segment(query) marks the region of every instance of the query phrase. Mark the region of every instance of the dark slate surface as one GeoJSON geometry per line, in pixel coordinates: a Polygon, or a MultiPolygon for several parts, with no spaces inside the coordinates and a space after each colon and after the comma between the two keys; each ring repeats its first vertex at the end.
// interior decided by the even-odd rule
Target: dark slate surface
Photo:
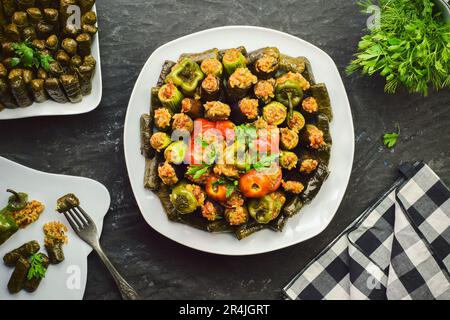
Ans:
{"type": "MultiPolygon", "coordinates": [[[[143,296],[148,299],[276,299],[281,297],[280,289],[335,236],[339,233],[394,180],[397,166],[404,161],[425,160],[446,182],[450,183],[450,132],[449,91],[432,94],[427,98],[400,92],[394,96],[383,94],[383,79],[373,78],[346,77],[343,71],[351,57],[367,20],[352,2],[333,0],[287,1],[231,1],[117,0],[111,1],[102,0],[98,2],[104,93],[99,109],[85,115],[67,117],[26,119],[0,123],[0,154],[19,163],[44,171],[89,177],[104,183],[113,195],[111,209],[105,221],[102,243],[110,258],[143,296]],[[309,41],[325,50],[335,60],[343,77],[351,103],[355,125],[356,149],[354,168],[347,194],[334,220],[324,233],[306,242],[274,253],[248,257],[223,257],[198,252],[179,245],[163,237],[147,226],[140,214],[132,193],[126,171],[122,144],[123,124],[129,96],[139,71],[152,51],[166,42],[187,34],[209,28],[234,24],[263,26],[284,31],[309,41]],[[380,140],[383,133],[394,130],[397,121],[403,130],[399,146],[393,152],[383,148],[380,140]]],[[[119,295],[112,280],[95,255],[89,256],[89,272],[85,299],[117,299],[119,295]]]]}

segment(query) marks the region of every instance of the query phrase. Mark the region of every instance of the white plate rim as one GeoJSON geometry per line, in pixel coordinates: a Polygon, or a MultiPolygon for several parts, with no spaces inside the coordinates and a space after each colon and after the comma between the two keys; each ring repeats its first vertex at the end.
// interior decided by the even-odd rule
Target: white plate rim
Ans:
{"type": "MultiPolygon", "coordinates": [[[[262,254],[276,251],[287,248],[310,239],[322,233],[329,225],[335,216],[344,197],[349,183],[353,166],[355,149],[353,117],[347,93],[340,74],[334,61],[326,52],[307,41],[300,38],[284,32],[264,27],[244,25],[233,25],[207,29],[178,38],[166,43],[154,50],[145,63],[140,72],[132,91],[126,113],[124,129],[124,151],[127,170],[133,192],[135,198],[141,213],[148,225],[153,229],[165,237],[182,245],[198,251],[225,256],[249,256],[262,254]],[[316,234],[300,240],[295,240],[283,245],[269,249],[265,249],[253,250],[253,252],[240,252],[216,251],[204,247],[200,248],[197,246],[180,241],[169,236],[156,225],[152,223],[148,217],[144,213],[143,205],[137,194],[133,180],[130,174],[130,160],[128,156],[129,152],[127,143],[128,139],[128,125],[129,120],[132,116],[130,110],[131,104],[136,94],[138,84],[144,76],[144,71],[151,62],[152,58],[161,50],[195,36],[200,36],[212,32],[217,32],[223,30],[253,30],[264,31],[274,33],[284,37],[288,37],[295,41],[299,41],[306,45],[310,46],[319,51],[331,62],[333,67],[339,76],[340,91],[344,96],[346,102],[345,106],[350,117],[350,122],[351,140],[348,141],[351,153],[350,158],[351,164],[347,171],[346,176],[342,184],[344,185],[342,194],[338,199],[336,208],[333,214],[329,217],[316,234]]],[[[131,152],[138,152],[138,149],[131,152]]],[[[193,227],[186,226],[188,229],[193,227]]]]}
{"type": "MultiPolygon", "coordinates": [[[[6,120],[24,119],[38,117],[46,117],[63,116],[78,115],[88,113],[96,109],[101,103],[103,91],[101,65],[100,45],[99,38],[99,32],[97,32],[93,40],[92,53],[95,54],[95,58],[97,61],[95,74],[93,80],[93,86],[98,86],[98,91],[94,92],[94,90],[90,95],[83,97],[83,101],[76,103],[59,104],[49,100],[39,104],[35,102],[30,106],[25,108],[7,109],[0,111],[0,121],[6,120]],[[76,107],[88,103],[84,100],[88,99],[91,95],[94,96],[91,104],[85,109],[70,111],[65,111],[64,106],[76,107]],[[47,110],[49,103],[53,104],[51,110],[47,110]],[[57,109],[61,106],[61,110],[57,109]],[[26,110],[25,114],[22,112],[26,110]]],[[[92,10],[97,14],[96,4],[92,10]]]]}

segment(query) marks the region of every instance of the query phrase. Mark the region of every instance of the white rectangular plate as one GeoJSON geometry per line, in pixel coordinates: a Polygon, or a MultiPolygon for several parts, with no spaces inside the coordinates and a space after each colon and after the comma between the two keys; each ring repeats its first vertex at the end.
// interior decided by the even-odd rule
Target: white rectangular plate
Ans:
{"type": "MultiPolygon", "coordinates": [[[[0,120],[5,120],[44,116],[56,116],[80,114],[89,112],[97,108],[101,101],[102,95],[102,82],[101,65],[98,31],[93,40],[92,50],[92,54],[97,61],[96,69],[92,84],[92,91],[90,95],[84,96],[82,101],[78,103],[71,103],[61,104],[51,100],[48,100],[42,103],[33,103],[29,108],[5,109],[0,112],[0,120]]],[[[93,11],[97,12],[95,5],[93,11]]]]}

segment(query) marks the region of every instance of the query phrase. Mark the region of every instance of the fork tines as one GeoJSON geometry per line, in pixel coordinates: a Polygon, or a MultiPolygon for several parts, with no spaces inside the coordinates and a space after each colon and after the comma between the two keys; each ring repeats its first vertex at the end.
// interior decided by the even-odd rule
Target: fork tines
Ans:
{"type": "Polygon", "coordinates": [[[89,215],[79,206],[72,208],[65,212],[64,213],[65,216],[67,220],[71,226],[75,231],[77,231],[81,230],[86,227],[93,224],[93,222],[89,215]]]}

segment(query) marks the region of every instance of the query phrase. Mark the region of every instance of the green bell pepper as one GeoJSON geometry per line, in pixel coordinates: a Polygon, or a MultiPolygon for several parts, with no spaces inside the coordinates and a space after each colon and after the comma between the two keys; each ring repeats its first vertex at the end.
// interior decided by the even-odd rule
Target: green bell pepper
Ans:
{"type": "Polygon", "coordinates": [[[189,59],[183,59],[182,61],[173,67],[172,72],[168,76],[164,82],[168,83],[172,82],[181,89],[184,94],[191,96],[193,96],[199,86],[200,81],[203,81],[204,75],[197,63],[189,59]]]}
{"type": "Polygon", "coordinates": [[[28,199],[28,195],[24,193],[18,193],[12,190],[8,189],[7,192],[14,194],[8,198],[8,204],[5,208],[0,211],[0,245],[7,241],[14,233],[18,231],[18,227],[15,221],[12,216],[11,212],[22,210],[27,205],[28,199]]]}

